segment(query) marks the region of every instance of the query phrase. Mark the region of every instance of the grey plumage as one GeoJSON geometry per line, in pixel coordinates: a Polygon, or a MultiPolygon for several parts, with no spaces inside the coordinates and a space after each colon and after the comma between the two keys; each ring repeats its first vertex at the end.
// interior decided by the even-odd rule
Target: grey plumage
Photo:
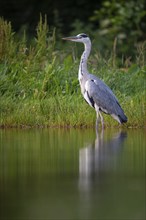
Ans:
{"type": "Polygon", "coordinates": [[[67,40],[84,43],[85,49],[81,57],[81,59],[79,69],[78,77],[81,89],[82,94],[87,103],[92,107],[95,108],[97,115],[97,123],[100,115],[100,117],[103,126],[103,118],[101,114],[101,112],[103,112],[110,115],[121,124],[127,122],[127,118],[116,97],[111,90],[104,82],[94,75],[90,74],[87,69],[87,60],[91,50],[91,42],[89,37],[85,34],[79,34],[79,35],[71,37],[64,38],[62,39],[67,40]]]}

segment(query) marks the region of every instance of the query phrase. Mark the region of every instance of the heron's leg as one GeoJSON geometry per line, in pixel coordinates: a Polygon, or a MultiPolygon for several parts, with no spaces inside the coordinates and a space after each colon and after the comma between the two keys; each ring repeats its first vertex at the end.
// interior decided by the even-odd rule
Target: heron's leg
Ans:
{"type": "Polygon", "coordinates": [[[100,121],[100,117],[99,112],[98,110],[96,113],[97,116],[96,121],[96,130],[98,130],[98,126],[100,121]]]}
{"type": "Polygon", "coordinates": [[[99,140],[100,138],[101,142],[103,142],[104,130],[104,128],[102,124],[102,128],[103,129],[99,130],[98,123],[100,119],[99,117],[96,121],[96,139],[99,140]]]}
{"type": "Polygon", "coordinates": [[[103,116],[102,116],[98,106],[95,104],[95,108],[97,117],[96,122],[96,128],[98,131],[98,126],[100,121],[101,121],[102,127],[103,130],[104,128],[104,121],[103,116]]]}
{"type": "Polygon", "coordinates": [[[100,120],[101,118],[102,129],[104,129],[104,120],[102,115],[100,111],[99,110],[100,120]]]}

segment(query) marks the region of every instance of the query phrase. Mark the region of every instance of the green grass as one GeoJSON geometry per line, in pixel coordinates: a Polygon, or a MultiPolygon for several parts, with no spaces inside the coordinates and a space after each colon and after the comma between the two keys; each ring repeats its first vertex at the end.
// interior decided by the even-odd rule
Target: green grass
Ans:
{"type": "MultiPolygon", "coordinates": [[[[37,29],[37,36],[28,43],[26,36],[19,38],[12,32],[10,24],[0,19],[0,42],[4,42],[0,44],[0,127],[53,126],[73,126],[78,127],[83,126],[94,126],[96,117],[94,109],[88,106],[81,95],[77,76],[80,54],[77,55],[79,45],[71,44],[64,44],[60,38],[56,43],[55,31],[49,31],[46,21],[43,23],[41,17],[37,29]]],[[[135,55],[136,61],[128,67],[124,64],[119,67],[116,63],[120,61],[114,54],[105,59],[98,52],[93,49],[92,54],[89,60],[89,70],[106,82],[116,95],[128,118],[128,122],[123,126],[130,127],[142,127],[146,126],[146,105],[145,92],[146,78],[145,53],[144,49],[135,55]]],[[[109,116],[104,116],[106,126],[119,126],[118,123],[109,116]]]]}

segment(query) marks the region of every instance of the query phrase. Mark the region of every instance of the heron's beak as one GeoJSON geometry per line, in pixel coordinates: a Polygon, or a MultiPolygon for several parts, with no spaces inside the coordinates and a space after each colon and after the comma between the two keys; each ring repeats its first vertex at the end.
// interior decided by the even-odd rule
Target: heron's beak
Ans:
{"type": "Polygon", "coordinates": [[[61,38],[64,40],[75,41],[79,38],[76,36],[72,36],[71,37],[67,37],[61,38]]]}

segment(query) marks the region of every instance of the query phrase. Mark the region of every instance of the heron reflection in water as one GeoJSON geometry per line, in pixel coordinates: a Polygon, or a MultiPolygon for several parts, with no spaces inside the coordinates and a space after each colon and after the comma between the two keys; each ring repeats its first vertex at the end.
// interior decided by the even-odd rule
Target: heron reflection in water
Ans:
{"type": "Polygon", "coordinates": [[[96,130],[96,136],[95,141],[91,144],[84,148],[80,149],[79,156],[79,188],[82,190],[90,190],[91,187],[95,179],[99,179],[96,181],[101,181],[102,177],[106,176],[104,174],[111,170],[116,169],[117,164],[119,161],[120,154],[123,148],[123,146],[124,142],[127,137],[127,133],[123,131],[116,132],[112,137],[112,138],[105,140],[104,135],[104,131],[103,128],[100,134],[98,130],[96,130]]]}

